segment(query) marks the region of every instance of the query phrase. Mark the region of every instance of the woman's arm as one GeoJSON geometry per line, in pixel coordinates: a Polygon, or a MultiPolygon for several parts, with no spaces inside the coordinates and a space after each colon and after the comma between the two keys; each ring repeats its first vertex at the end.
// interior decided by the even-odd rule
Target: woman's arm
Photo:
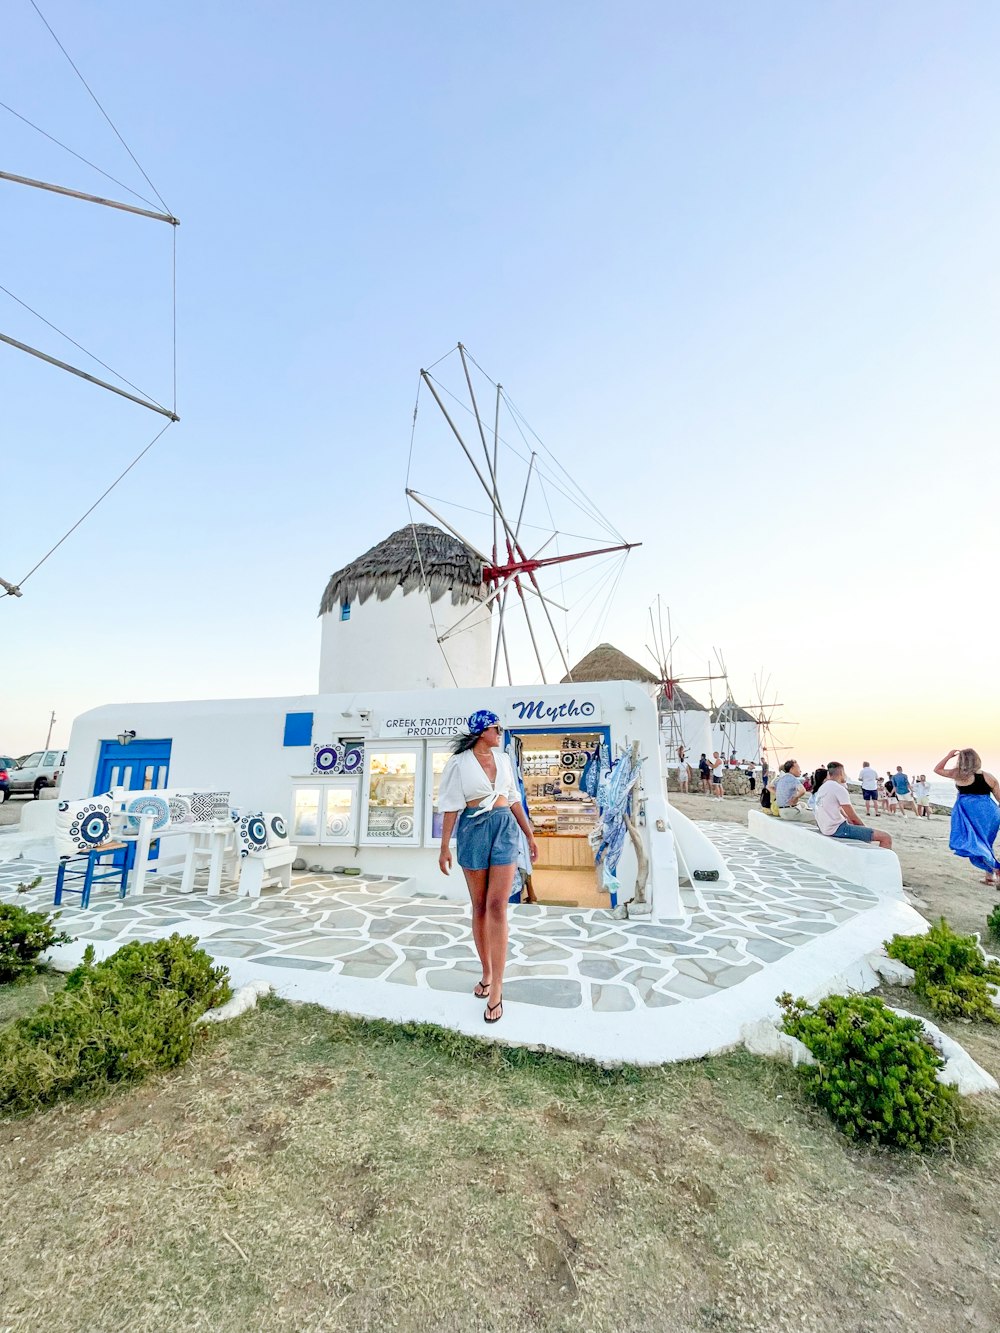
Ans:
{"type": "Polygon", "coordinates": [[[445,811],[443,816],[441,840],[439,858],[439,868],[445,875],[449,875],[452,859],[449,846],[452,833],[460,811],[445,811]]]}
{"type": "Polygon", "coordinates": [[[949,760],[959,753],[959,749],[951,749],[944,757],[934,769],[934,772],[940,776],[953,780],[957,772],[957,769],[947,769],[946,766],[949,760]]]}
{"type": "Polygon", "coordinates": [[[993,793],[995,799],[1000,803],[1000,780],[994,775],[984,771],[983,776],[993,793]]]}
{"type": "Polygon", "coordinates": [[[517,801],[509,806],[516,821],[526,837],[529,847],[529,852],[532,863],[536,861],[538,854],[538,850],[532,827],[528,820],[521,802],[517,801]]]}

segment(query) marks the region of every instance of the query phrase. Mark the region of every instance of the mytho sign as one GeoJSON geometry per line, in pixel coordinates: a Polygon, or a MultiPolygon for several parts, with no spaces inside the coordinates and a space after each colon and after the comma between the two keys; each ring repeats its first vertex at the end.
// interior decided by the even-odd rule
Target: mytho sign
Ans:
{"type": "Polygon", "coordinates": [[[535,695],[514,700],[507,705],[510,725],[527,724],[536,725],[562,723],[568,726],[582,726],[603,720],[599,701],[584,697],[561,700],[535,695]]]}
{"type": "Polygon", "coordinates": [[[405,738],[435,737],[450,738],[458,732],[466,729],[467,719],[461,716],[415,716],[387,716],[382,719],[379,728],[379,735],[384,738],[396,737],[405,738]]]}

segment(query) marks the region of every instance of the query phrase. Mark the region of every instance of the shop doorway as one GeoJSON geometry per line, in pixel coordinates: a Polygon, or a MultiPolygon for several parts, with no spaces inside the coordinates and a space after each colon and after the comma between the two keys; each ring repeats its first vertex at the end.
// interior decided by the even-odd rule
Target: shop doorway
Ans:
{"type": "Polygon", "coordinates": [[[514,730],[522,745],[521,765],[529,811],[540,853],[532,874],[532,884],[537,902],[547,905],[592,907],[609,906],[610,898],[602,888],[589,836],[597,824],[596,802],[581,789],[580,782],[586,760],[602,740],[611,750],[608,727],[588,729],[568,728],[544,732],[514,730]]]}

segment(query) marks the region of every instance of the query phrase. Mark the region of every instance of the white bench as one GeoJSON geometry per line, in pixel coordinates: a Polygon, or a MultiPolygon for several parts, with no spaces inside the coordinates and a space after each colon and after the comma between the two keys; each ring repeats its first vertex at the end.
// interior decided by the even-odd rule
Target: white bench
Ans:
{"type": "Polygon", "coordinates": [[[290,845],[285,845],[241,858],[238,889],[238,896],[259,897],[262,889],[266,885],[277,883],[287,890],[291,888],[291,867],[298,854],[298,847],[290,845]]]}
{"type": "Polygon", "coordinates": [[[760,811],[751,810],[748,815],[749,833],[764,842],[874,892],[898,897],[902,896],[902,877],[899,859],[894,852],[870,844],[822,835],[814,825],[775,818],[760,811]]]}

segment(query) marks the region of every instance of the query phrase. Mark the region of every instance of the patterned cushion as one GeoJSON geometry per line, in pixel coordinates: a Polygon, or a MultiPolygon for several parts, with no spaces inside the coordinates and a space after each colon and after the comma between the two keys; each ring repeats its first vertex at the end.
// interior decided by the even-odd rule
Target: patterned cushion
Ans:
{"type": "Polygon", "coordinates": [[[135,830],[139,828],[141,816],[151,813],[154,817],[152,827],[154,831],[163,830],[171,821],[171,810],[165,792],[146,791],[133,796],[126,796],[125,807],[128,828],[135,830]]]}
{"type": "Polygon", "coordinates": [[[286,819],[279,813],[271,812],[264,814],[266,830],[267,845],[268,849],[284,847],[288,844],[288,829],[286,819]]]}
{"type": "Polygon", "coordinates": [[[74,800],[60,800],[56,812],[55,837],[57,854],[62,859],[85,852],[114,839],[113,827],[115,804],[112,794],[108,792],[98,796],[78,798],[74,800]]]}
{"type": "Polygon", "coordinates": [[[230,818],[230,793],[226,791],[199,792],[189,788],[160,791],[153,794],[166,800],[169,808],[169,822],[175,825],[207,822],[230,818]]]}
{"type": "Polygon", "coordinates": [[[268,848],[268,826],[263,812],[246,813],[234,812],[235,834],[236,847],[241,858],[254,855],[262,855],[268,848]]]}

